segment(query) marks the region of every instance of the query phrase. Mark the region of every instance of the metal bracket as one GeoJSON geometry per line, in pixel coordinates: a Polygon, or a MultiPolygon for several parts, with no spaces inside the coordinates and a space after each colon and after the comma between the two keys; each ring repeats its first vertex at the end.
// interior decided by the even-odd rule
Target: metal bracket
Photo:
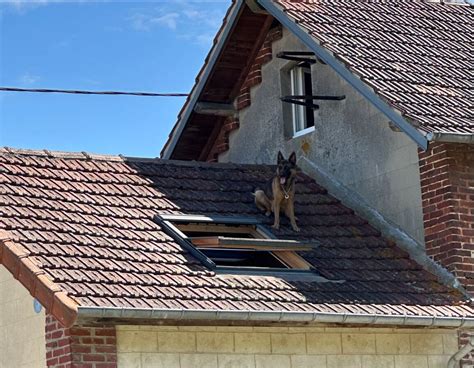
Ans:
{"type": "Polygon", "coordinates": [[[277,53],[276,57],[281,59],[300,62],[304,64],[311,65],[316,63],[317,62],[321,62],[319,63],[325,64],[321,59],[317,58],[313,52],[297,51],[285,51],[277,53]],[[315,58],[310,58],[313,57],[315,58]]]}
{"type": "Polygon", "coordinates": [[[313,102],[308,102],[308,100],[302,101],[301,100],[301,99],[294,98],[293,96],[287,96],[285,97],[280,97],[281,101],[288,103],[299,105],[312,108],[314,110],[315,110],[319,109],[319,105],[311,103],[313,102]]]}
{"type": "Polygon", "coordinates": [[[319,95],[290,95],[279,98],[284,102],[305,106],[314,109],[319,109],[319,105],[315,104],[309,101],[318,100],[338,101],[343,100],[347,97],[344,95],[335,96],[319,95]]]}

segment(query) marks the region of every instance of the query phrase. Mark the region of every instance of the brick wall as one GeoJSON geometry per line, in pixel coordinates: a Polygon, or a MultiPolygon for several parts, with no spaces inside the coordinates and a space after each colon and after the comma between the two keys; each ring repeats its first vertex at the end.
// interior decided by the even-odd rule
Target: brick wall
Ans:
{"type": "Polygon", "coordinates": [[[444,144],[438,143],[430,146],[429,150],[419,153],[425,235],[426,250],[428,255],[455,274],[468,291],[474,294],[474,261],[473,257],[474,247],[474,146],[462,144],[444,144]]]}
{"type": "Polygon", "coordinates": [[[52,315],[46,315],[46,359],[48,368],[117,368],[116,337],[115,326],[74,326],[70,328],[64,328],[52,315]]]}
{"type": "MultiPolygon", "coordinates": [[[[259,85],[262,81],[261,68],[265,64],[272,60],[272,44],[273,42],[282,38],[282,29],[280,25],[269,30],[264,42],[255,59],[244,82],[241,87],[239,93],[234,102],[237,110],[241,110],[251,105],[251,96],[250,91],[252,87],[259,85]]],[[[229,149],[229,136],[231,132],[239,128],[239,122],[237,118],[229,118],[224,123],[207,157],[206,161],[211,162],[217,162],[219,154],[223,153],[229,149]]]]}
{"type": "Polygon", "coordinates": [[[211,162],[217,162],[219,154],[226,152],[229,148],[229,136],[231,132],[239,128],[239,122],[237,118],[227,118],[220,130],[220,131],[207,157],[206,161],[211,162]]]}
{"type": "Polygon", "coordinates": [[[443,329],[347,328],[325,327],[227,327],[117,326],[118,367],[193,368],[363,368],[446,368],[448,359],[458,350],[456,331],[443,329]]]}
{"type": "Polygon", "coordinates": [[[258,53],[252,66],[241,88],[238,96],[236,99],[236,106],[238,110],[240,110],[251,105],[250,89],[255,86],[260,84],[262,80],[261,70],[262,66],[272,60],[272,44],[273,42],[282,38],[282,26],[278,26],[273,28],[269,31],[261,48],[258,53]]]}
{"type": "MultiPolygon", "coordinates": [[[[423,216],[425,232],[425,242],[427,254],[456,275],[459,280],[470,293],[474,295],[474,261],[473,257],[474,247],[474,146],[465,144],[443,143],[437,143],[430,146],[426,152],[419,151],[422,196],[423,216]]],[[[474,367],[474,362],[473,354],[462,360],[462,367],[474,367]]],[[[468,333],[461,333],[459,339],[459,345],[464,346],[468,340],[468,333]]]]}
{"type": "MultiPolygon", "coordinates": [[[[472,352],[470,353],[464,357],[461,361],[461,367],[464,368],[470,368],[474,367],[474,352],[470,351],[472,352]]],[[[470,336],[472,336],[474,332],[465,332],[461,331],[459,334],[459,346],[460,348],[464,346],[469,342],[470,336]]]]}

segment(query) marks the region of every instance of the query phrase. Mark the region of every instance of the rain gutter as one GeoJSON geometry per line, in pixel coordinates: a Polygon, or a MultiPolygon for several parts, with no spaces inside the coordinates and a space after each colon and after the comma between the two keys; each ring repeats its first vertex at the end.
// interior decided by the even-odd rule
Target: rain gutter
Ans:
{"type": "Polygon", "coordinates": [[[271,311],[229,310],[196,310],[174,309],[149,309],[106,307],[84,307],[78,306],[78,319],[119,319],[152,320],[187,321],[208,321],[259,322],[320,323],[338,323],[349,324],[410,326],[456,328],[467,328],[474,327],[474,318],[458,317],[440,317],[401,315],[386,315],[362,314],[309,312],[271,311]]]}
{"type": "Polygon", "coordinates": [[[380,111],[395,125],[404,132],[424,150],[428,148],[428,139],[409,123],[403,117],[400,113],[385,102],[368,86],[359,78],[354,75],[343,63],[336,59],[334,55],[320,45],[318,41],[296,23],[272,0],[257,0],[259,4],[268,11],[268,13],[278,20],[284,26],[292,32],[320,59],[328,65],[332,67],[334,71],[354,88],[380,111]]]}
{"type": "Polygon", "coordinates": [[[427,140],[431,142],[436,142],[457,143],[474,144],[474,133],[461,134],[443,133],[435,133],[431,132],[426,135],[427,140]]]}

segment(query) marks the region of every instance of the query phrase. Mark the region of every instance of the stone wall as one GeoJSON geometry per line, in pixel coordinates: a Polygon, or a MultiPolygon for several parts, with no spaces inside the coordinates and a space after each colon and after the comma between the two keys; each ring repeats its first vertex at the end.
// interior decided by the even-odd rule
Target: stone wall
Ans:
{"type": "Polygon", "coordinates": [[[297,328],[279,327],[211,327],[117,326],[118,368],[295,368],[445,368],[449,357],[458,350],[456,331],[439,329],[347,328],[325,327],[301,327],[297,328]]]}
{"type": "Polygon", "coordinates": [[[44,331],[45,327],[45,315],[44,310],[39,313],[35,313],[33,306],[33,299],[26,289],[0,264],[0,368],[7,368],[11,367],[20,368],[44,368],[46,364],[45,341],[44,331]]]}

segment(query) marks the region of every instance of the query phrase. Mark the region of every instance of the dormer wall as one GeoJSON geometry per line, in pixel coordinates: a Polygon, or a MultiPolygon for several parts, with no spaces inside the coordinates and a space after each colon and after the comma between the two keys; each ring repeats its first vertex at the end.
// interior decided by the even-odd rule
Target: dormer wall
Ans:
{"type": "Polygon", "coordinates": [[[305,45],[284,28],[282,37],[271,43],[272,57],[261,68],[261,82],[250,89],[250,94],[245,107],[235,101],[238,108],[238,125],[232,125],[233,129],[226,134],[227,143],[216,157],[221,162],[274,164],[279,150],[288,155],[293,151],[297,152],[300,165],[304,165],[303,157],[319,166],[367,200],[370,205],[421,243],[424,239],[422,208],[417,146],[403,133],[392,130],[388,120],[363,97],[337,75],[330,67],[319,62],[311,66],[314,95],[346,95],[343,101],[314,101],[321,107],[314,111],[315,130],[297,137],[293,137],[288,105],[279,99],[289,91],[285,72],[296,63],[276,57],[282,51],[308,51],[305,45]]]}

